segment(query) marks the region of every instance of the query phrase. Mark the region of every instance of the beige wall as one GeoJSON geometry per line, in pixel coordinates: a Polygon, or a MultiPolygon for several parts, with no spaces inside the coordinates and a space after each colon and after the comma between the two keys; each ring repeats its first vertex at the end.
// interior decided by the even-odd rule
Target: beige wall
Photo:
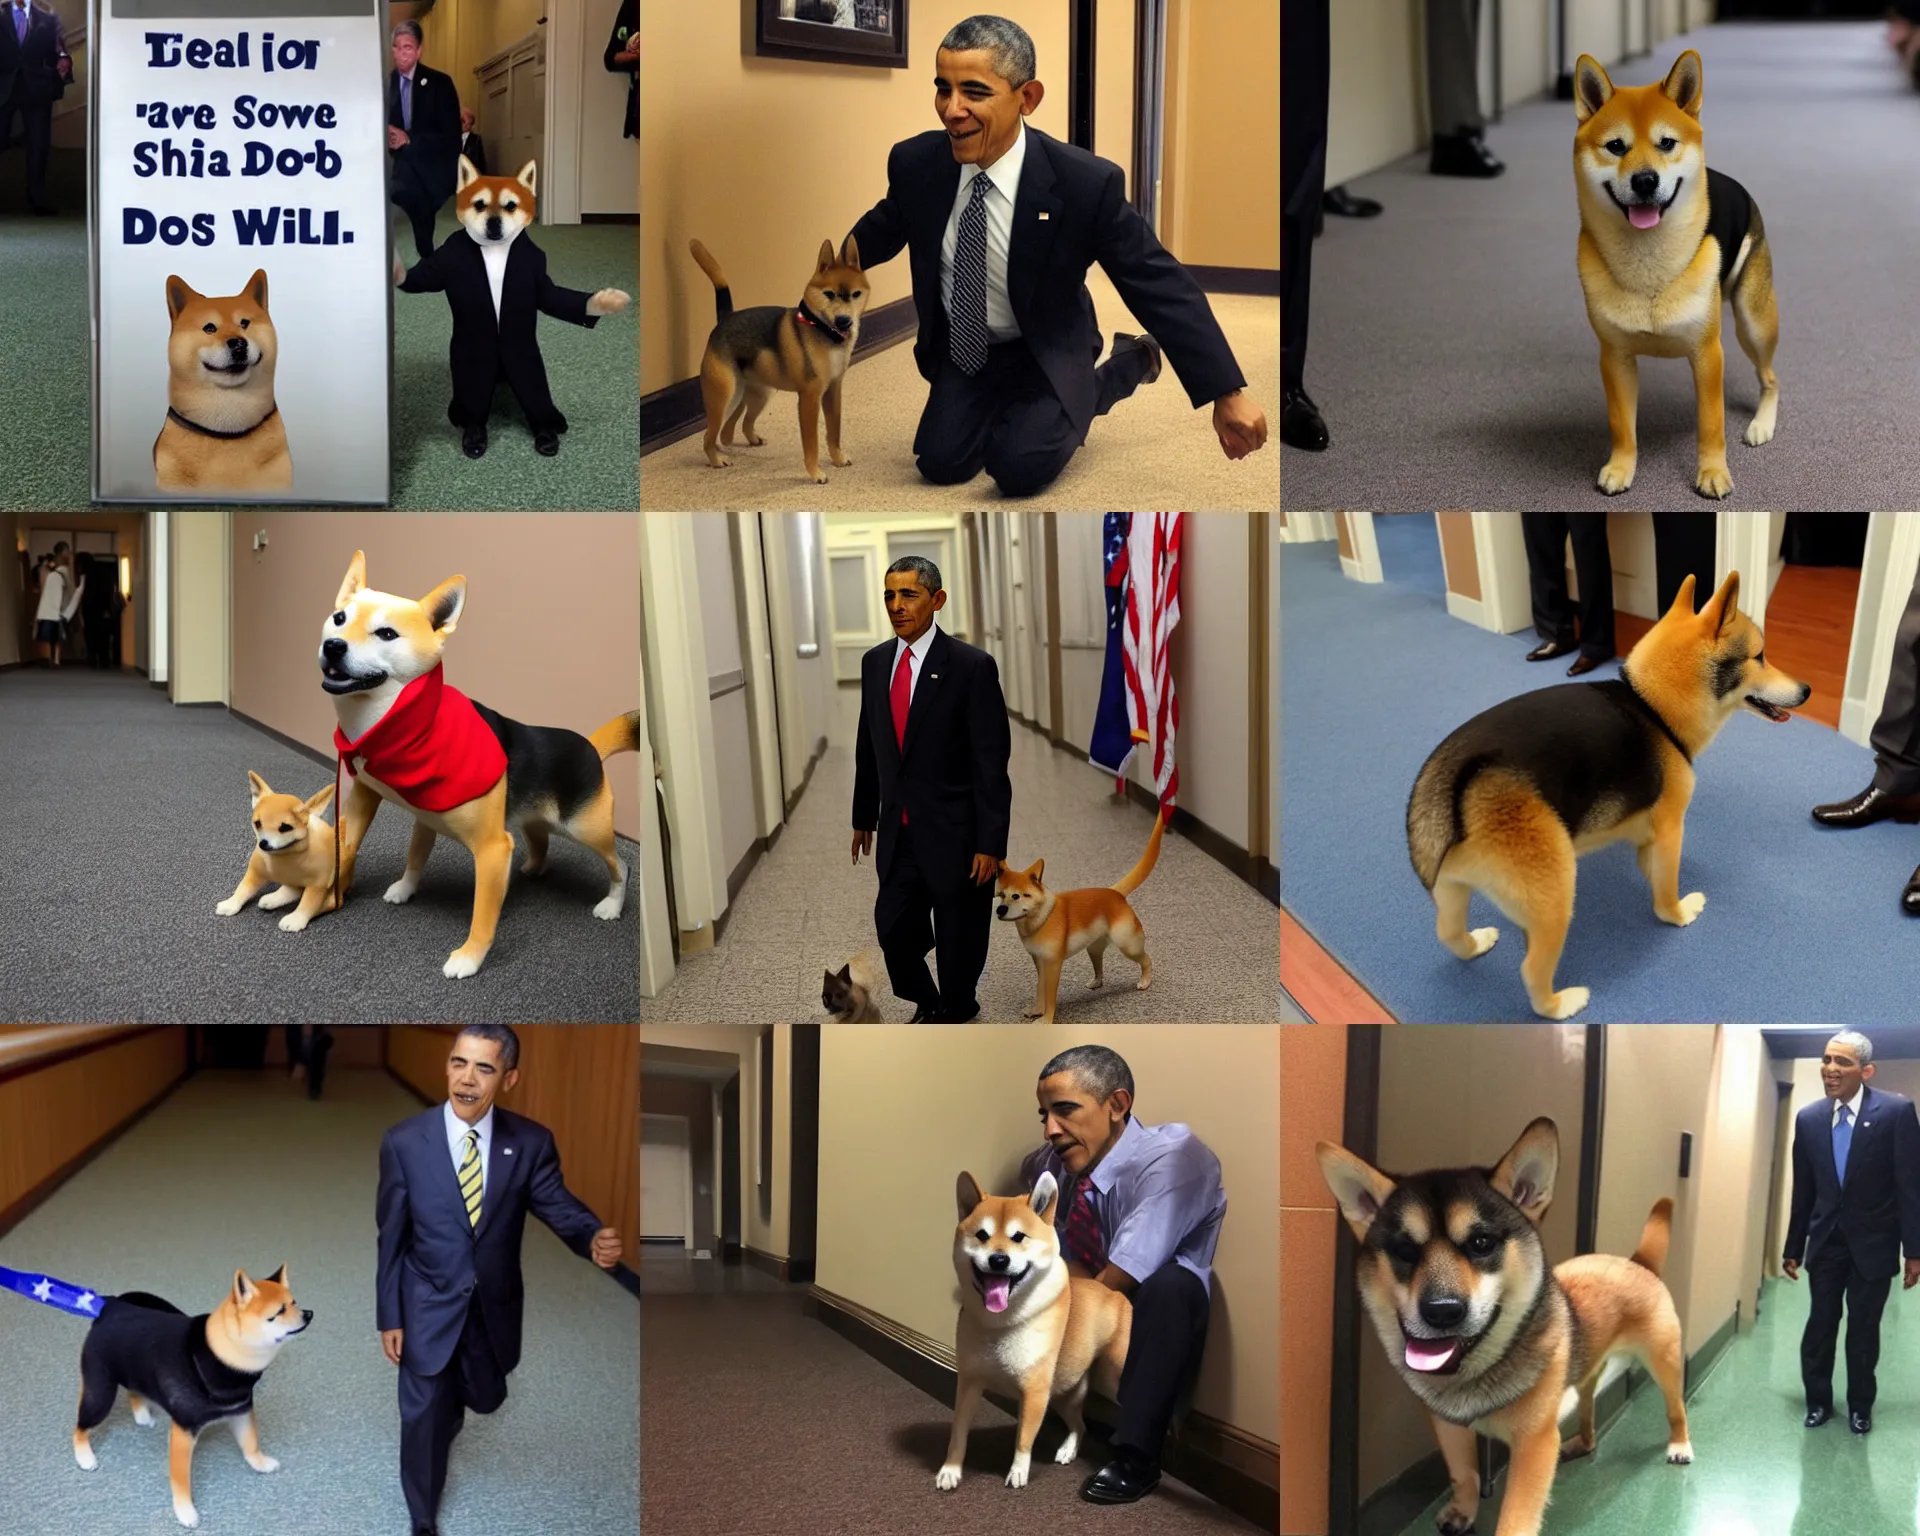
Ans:
{"type": "MultiPolygon", "coordinates": [[[[958,1299],[949,1257],[954,1223],[953,1185],[963,1167],[996,1193],[1017,1191],[1021,1158],[1039,1143],[1033,1086],[1048,1055],[1076,1041],[1027,1026],[984,1026],[956,1032],[872,1026],[825,1029],[822,1040],[818,1284],[942,1344],[952,1339],[958,1299]],[[905,1093],[914,1105],[910,1135],[897,1137],[874,1117],[905,1093]],[[873,1242],[875,1211],[884,1212],[888,1241],[873,1242]],[[884,1138],[885,1156],[875,1157],[876,1138],[884,1138]]],[[[1229,1202],[1214,1265],[1212,1321],[1194,1406],[1263,1441],[1278,1442],[1278,1032],[1259,1026],[1109,1027],[1101,1040],[1126,1056],[1137,1083],[1137,1114],[1146,1124],[1185,1121],[1220,1158],[1229,1202]]]]}
{"type": "MultiPolygon", "coordinates": [[[[336,716],[315,675],[319,635],[354,550],[365,550],[371,587],[417,598],[456,572],[468,576],[468,603],[446,653],[447,680],[486,705],[523,722],[590,733],[615,715],[639,707],[636,514],[629,513],[396,514],[388,512],[249,512],[234,515],[230,555],[233,595],[233,708],[319,751],[330,753],[336,716]],[[268,535],[266,549],[251,547],[260,530],[268,535]]],[[[629,839],[638,835],[639,764],[630,753],[607,764],[616,795],[616,828],[629,839]]],[[[186,659],[176,650],[173,677],[180,679],[186,659]]],[[[312,790],[324,783],[326,770],[315,766],[312,790]]]]}
{"type": "MultiPolygon", "coordinates": [[[[788,303],[797,298],[824,238],[837,243],[886,191],[886,153],[893,143],[937,127],[931,84],[936,43],[952,25],[979,9],[965,0],[916,0],[910,11],[909,63],[903,70],[754,57],[750,7],[732,4],[647,4],[642,11],[641,86],[642,103],[641,386],[644,393],[693,375],[715,315],[712,288],[687,251],[689,237],[699,237],[727,271],[736,306],[788,303]]],[[[1068,15],[1058,0],[1019,0],[1003,9],[1033,35],[1042,82],[1053,86],[1029,123],[1058,139],[1067,137],[1068,15]]],[[[905,254],[875,271],[874,304],[911,295],[905,254]]]]}
{"type": "MultiPolygon", "coordinates": [[[[548,8],[548,0],[440,0],[421,22],[426,41],[421,56],[431,66],[453,76],[464,106],[477,107],[474,70],[490,56],[516,43],[537,28],[548,8]]],[[[603,27],[598,20],[599,5],[595,5],[593,27],[600,30],[595,44],[602,46],[613,21],[611,10],[603,27]]]]}
{"type": "Polygon", "coordinates": [[[641,1088],[644,1115],[683,1116],[689,1123],[689,1149],[693,1195],[691,1216],[693,1249],[717,1254],[719,1247],[715,1232],[715,1198],[719,1177],[715,1162],[713,1087],[704,1081],[648,1073],[643,1066],[641,1088]]]}
{"type": "Polygon", "coordinates": [[[1162,242],[1185,263],[1277,271],[1279,264],[1279,99],[1278,95],[1279,9],[1271,0],[1174,0],[1169,10],[1161,222],[1162,242]]]}
{"type": "MultiPolygon", "coordinates": [[[[233,514],[225,511],[170,511],[170,642],[169,693],[175,704],[224,703],[230,700],[229,619],[232,590],[227,553],[233,514]]],[[[331,590],[323,601],[331,601],[331,590]]]]}
{"type": "Polygon", "coordinates": [[[1094,150],[1099,156],[1120,166],[1126,171],[1129,196],[1133,191],[1133,132],[1135,0],[1098,0],[1096,19],[1095,98],[1094,150]]]}

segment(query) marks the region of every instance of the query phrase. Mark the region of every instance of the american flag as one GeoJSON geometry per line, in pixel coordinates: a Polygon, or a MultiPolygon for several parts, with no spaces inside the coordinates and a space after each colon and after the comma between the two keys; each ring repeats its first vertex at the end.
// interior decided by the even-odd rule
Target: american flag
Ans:
{"type": "Polygon", "coordinates": [[[42,1275],[18,1271],[0,1266],[0,1289],[10,1290],[58,1309],[89,1318],[97,1318],[105,1298],[91,1291],[42,1275]]]}
{"type": "Polygon", "coordinates": [[[1108,669],[1090,751],[1090,761],[1120,776],[1137,746],[1150,747],[1154,782],[1162,810],[1172,810],[1178,793],[1176,746],[1179,712],[1169,653],[1170,635],[1179,621],[1180,548],[1184,513],[1108,514],[1105,529],[1109,619],[1108,669]],[[1124,703],[1124,736],[1121,731],[1118,703],[1124,703]],[[1119,701],[1113,701],[1117,659],[1119,701]],[[1116,603],[1116,587],[1125,588],[1116,603]]]}

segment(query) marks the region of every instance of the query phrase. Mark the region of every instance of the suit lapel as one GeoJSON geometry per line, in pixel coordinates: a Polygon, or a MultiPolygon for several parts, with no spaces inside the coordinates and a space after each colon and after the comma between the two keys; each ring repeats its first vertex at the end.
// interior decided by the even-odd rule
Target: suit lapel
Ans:
{"type": "Polygon", "coordinates": [[[919,724],[928,710],[933,707],[940,684],[940,675],[949,647],[945,631],[936,629],[935,636],[929,644],[922,666],[921,674],[914,688],[901,753],[902,761],[911,750],[919,724]]]}
{"type": "Polygon", "coordinates": [[[423,1127],[423,1137],[427,1144],[427,1150],[436,1168],[435,1182],[440,1184],[454,1208],[464,1218],[464,1201],[461,1195],[459,1177],[447,1139],[444,1104],[440,1111],[432,1115],[428,1124],[423,1127]]]}
{"type": "Polygon", "coordinates": [[[474,1231],[476,1241],[488,1230],[508,1188],[517,1160],[517,1141],[496,1109],[483,1186],[481,1219],[474,1231]]]}
{"type": "Polygon", "coordinates": [[[1837,1190],[1840,1186],[1840,1179],[1833,1151],[1833,1101],[1827,1100],[1820,1106],[1822,1113],[1816,1117],[1816,1123],[1821,1129],[1816,1138],[1816,1157],[1837,1190]]]}
{"type": "Polygon", "coordinates": [[[876,749],[878,753],[889,755],[893,758],[893,767],[897,770],[902,757],[901,744],[895,737],[891,714],[890,689],[892,671],[897,662],[898,642],[896,638],[878,658],[874,669],[881,705],[881,743],[876,749]]]}
{"type": "Polygon", "coordinates": [[[1047,138],[1028,128],[1026,153],[1015,202],[1008,257],[1008,295],[1016,318],[1024,324],[1051,242],[1062,204],[1053,193],[1055,178],[1047,138]]]}

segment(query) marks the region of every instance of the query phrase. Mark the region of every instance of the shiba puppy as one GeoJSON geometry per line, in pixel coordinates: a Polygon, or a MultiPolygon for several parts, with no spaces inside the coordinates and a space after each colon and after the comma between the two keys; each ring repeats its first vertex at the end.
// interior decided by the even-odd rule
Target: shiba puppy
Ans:
{"type": "Polygon", "coordinates": [[[282,931],[301,932],[316,915],[339,906],[335,891],[336,845],[334,829],[320,814],[335,794],[331,784],[307,800],[275,792],[257,773],[249,772],[255,846],[242,879],[230,897],[215,906],[217,915],[233,916],[270,883],[279,887],[260,899],[261,910],[273,910],[299,902],[298,909],[279,920],[282,931]]]}
{"type": "Polygon", "coordinates": [[[715,287],[717,322],[708,339],[699,375],[706,420],[704,450],[710,467],[723,468],[731,464],[722,449],[732,447],[736,422],[748,447],[764,444],[753,427],[772,390],[797,391],[805,471],[811,481],[826,484],[818,458],[818,420],[824,406],[829,460],[839,468],[852,464],[841,448],[842,383],[871,293],[855,242],[850,236],[836,254],[830,241],[823,241],[815,267],[797,307],[759,306],[735,312],[728,282],[719,264],[698,239],[690,241],[690,252],[715,287]]]}
{"type": "Polygon", "coordinates": [[[416,818],[404,874],[385,891],[385,901],[402,905],[414,895],[437,836],[453,837],[469,849],[475,859],[475,896],[470,934],[442,967],[449,979],[474,975],[491,946],[507,884],[515,828],[526,841],[523,875],[544,874],[550,834],[557,833],[593,850],[606,863],[608,892],[592,911],[602,920],[618,919],[624,906],[626,868],[615,847],[613,791],[602,766],[606,757],[638,749],[638,710],[615,717],[588,738],[564,729],[528,726],[498,714],[444,684],[440,658],[465,606],[466,579],[455,575],[417,601],[367,587],[364,553],[356,552],[323,629],[318,655],[323,690],[332,696],[340,723],[334,745],[354,779],[340,815],[340,895],[350,891],[359,847],[382,800],[393,801],[416,818]]]}
{"type": "Polygon", "coordinates": [[[1141,968],[1137,990],[1145,990],[1151,985],[1152,967],[1145,946],[1144,929],[1125,898],[1145,881],[1157,862],[1166,818],[1165,810],[1157,817],[1144,854],[1132,871],[1112,887],[1049,892],[1042,883],[1044,859],[1021,871],[1002,866],[996,881],[994,909],[998,920],[1013,921],[1038,971],[1036,1003],[1023,1016],[1053,1023],[1062,966],[1070,956],[1086,950],[1094,970],[1090,988],[1103,986],[1103,957],[1110,941],[1141,968]]]}
{"type": "Polygon", "coordinates": [[[1589,1001],[1588,987],[1555,990],[1554,975],[1572,917],[1577,856],[1620,840],[1633,844],[1659,920],[1684,927],[1697,917],[1707,901],[1703,893],[1678,894],[1683,822],[1695,783],[1693,762],[1740,707],[1779,724],[1812,690],[1766,662],[1764,634],[1737,606],[1739,576],[1733,571],[1696,615],[1693,576],[1685,578],[1671,608],[1632,649],[1617,680],[1557,685],[1513,697],[1478,715],[1447,737],[1421,767],[1409,799],[1405,821],[1412,867],[1435,900],[1437,937],[1459,958],[1469,961],[1491,949],[1497,928],[1467,929],[1470,896],[1477,889],[1525,931],[1528,949],[1520,968],[1533,1011],[1551,1020],[1571,1017],[1589,1001]]]}
{"type": "Polygon", "coordinates": [[[76,1463],[91,1472],[99,1466],[89,1433],[104,1421],[124,1386],[136,1424],[146,1428],[155,1423],[148,1404],[157,1404],[172,1422],[169,1455],[170,1482],[174,1514],[182,1527],[197,1528],[200,1518],[191,1498],[191,1460],[200,1431],[217,1421],[228,1423],[250,1468],[263,1474],[277,1471],[281,1463],[261,1451],[253,1411],[256,1383],[286,1342],[306,1330],[314,1313],[297,1305],[283,1266],[258,1282],[237,1269],[230,1292],[212,1312],[190,1318],[164,1299],[137,1291],[106,1299],[84,1342],[81,1359],[81,1390],[73,1446],[76,1463]]]}
{"type": "Polygon", "coordinates": [[[864,952],[854,957],[837,972],[824,971],[822,1004],[833,1023],[884,1022],[874,997],[880,986],[873,952],[864,952]]]}
{"type": "Polygon", "coordinates": [[[1474,1431],[1503,1440],[1513,1453],[1496,1536],[1538,1536],[1559,1459],[1588,1455],[1596,1442],[1594,1393],[1609,1355],[1629,1352],[1648,1368],[1665,1399],[1669,1424],[1668,1463],[1693,1460],[1683,1394],[1685,1359],[1679,1320],[1670,1294],[1659,1277],[1668,1249],[1673,1201],[1656,1201],[1631,1259],[1587,1253],[1550,1268],[1538,1229],[1553,1198],[1558,1159],[1558,1131],[1551,1118],[1534,1119],[1497,1165],[1392,1177],[1328,1141],[1315,1146],[1323,1175],[1359,1245],[1356,1272],[1364,1306],[1395,1370],[1427,1408],[1452,1482],[1454,1496],[1437,1523],[1444,1536],[1472,1531],[1480,1493],[1474,1431]],[[1571,1386],[1579,1393],[1580,1433],[1561,1444],[1558,1423],[1563,1392],[1571,1386]]]}
{"type": "Polygon", "coordinates": [[[1703,91],[1702,61],[1695,50],[1685,51],[1659,86],[1615,88],[1598,61],[1583,53],[1575,69],[1576,132],[1574,162],[1582,227],[1577,260],[1589,318],[1599,342],[1613,448],[1597,482],[1600,490],[1615,495],[1632,486],[1636,463],[1637,356],[1686,357],[1692,369],[1696,396],[1698,457],[1695,491],[1717,500],[1733,489],[1725,449],[1722,304],[1731,299],[1737,339],[1758,373],[1762,394],[1744,440],[1755,447],[1770,441],[1776,429],[1778,385],[1772,362],[1779,330],[1770,251],[1759,209],[1738,181],[1706,167],[1699,116],[1703,91]]]}
{"type": "Polygon", "coordinates": [[[157,487],[164,492],[265,492],[291,489],[293,472],[284,425],[274,397],[277,336],[268,309],[268,281],[264,270],[256,270],[239,295],[204,297],[175,275],[166,278],[165,293],[171,325],[169,345],[169,409],[153,453],[157,487]]]}
{"type": "Polygon", "coordinates": [[[1062,1466],[1073,1463],[1085,1425],[1083,1407],[1089,1387],[1114,1398],[1130,1340],[1131,1304],[1125,1296],[1093,1280],[1070,1276],[1054,1229],[1059,1190],[1052,1173],[1041,1174],[1030,1196],[985,1197],[971,1173],[961,1172],[956,1185],[959,1220],[953,1243],[953,1262],[962,1295],[956,1334],[957,1389],[954,1420],[946,1457],[935,1482],[940,1490],[950,1490],[960,1483],[971,1420],[985,1391],[994,1390],[1017,1397],[1019,1408],[1015,1455],[1005,1480],[1014,1489],[1027,1485],[1033,1445],[1050,1401],[1070,1431],[1053,1458],[1062,1466]]]}

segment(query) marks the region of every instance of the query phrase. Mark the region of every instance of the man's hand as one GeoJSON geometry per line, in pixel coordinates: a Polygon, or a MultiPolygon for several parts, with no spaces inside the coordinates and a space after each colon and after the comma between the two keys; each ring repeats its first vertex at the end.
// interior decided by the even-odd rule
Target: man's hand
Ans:
{"type": "Polygon", "coordinates": [[[1902,1289],[1909,1290],[1920,1284],[1920,1258],[1909,1257],[1905,1260],[1902,1289]]]}
{"type": "Polygon", "coordinates": [[[872,855],[874,834],[871,830],[863,831],[855,829],[852,836],[852,863],[857,866],[863,853],[872,855]]]}
{"type": "Polygon", "coordinates": [[[391,151],[407,145],[410,141],[408,133],[401,128],[388,126],[388,146],[391,151]]]}
{"type": "Polygon", "coordinates": [[[1213,407],[1213,425],[1224,453],[1231,460],[1239,460],[1263,447],[1269,434],[1265,412],[1240,389],[1217,398],[1213,407]]]}
{"type": "Polygon", "coordinates": [[[638,52],[634,48],[629,48],[613,55],[613,64],[622,66],[638,62],[638,52]]]}
{"type": "Polygon", "coordinates": [[[1782,1264],[1783,1273],[1791,1281],[1797,1281],[1799,1274],[1800,1266],[1798,1261],[1793,1259],[1783,1259],[1782,1264]]]}
{"type": "Polygon", "coordinates": [[[973,858],[971,872],[972,878],[975,884],[983,884],[992,879],[997,875],[1001,863],[993,856],[978,852],[973,858]]]}
{"type": "Polygon", "coordinates": [[[598,1266],[604,1269],[611,1269],[621,1260],[624,1245],[616,1228],[608,1227],[597,1232],[592,1240],[591,1257],[598,1266]]]}
{"type": "Polygon", "coordinates": [[[71,79],[72,71],[72,62],[70,57],[62,55],[58,60],[56,66],[58,77],[64,81],[71,79]]]}
{"type": "Polygon", "coordinates": [[[400,1364],[403,1345],[404,1329],[391,1329],[381,1331],[381,1337],[383,1352],[388,1360],[396,1366],[400,1364]]]}

